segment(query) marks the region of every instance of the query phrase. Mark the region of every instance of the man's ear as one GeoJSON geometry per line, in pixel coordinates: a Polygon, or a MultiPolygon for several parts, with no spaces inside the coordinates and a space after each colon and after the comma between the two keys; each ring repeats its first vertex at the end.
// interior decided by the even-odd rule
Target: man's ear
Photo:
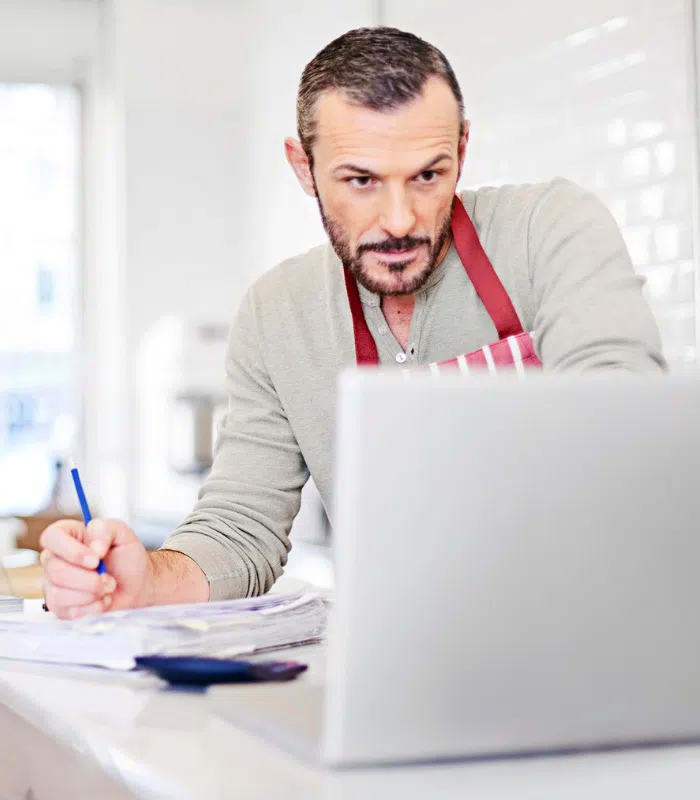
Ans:
{"type": "Polygon", "coordinates": [[[285,149],[286,157],[296,176],[302,188],[306,194],[312,197],[316,197],[315,186],[309,162],[306,154],[300,142],[292,137],[285,138],[285,149]]]}

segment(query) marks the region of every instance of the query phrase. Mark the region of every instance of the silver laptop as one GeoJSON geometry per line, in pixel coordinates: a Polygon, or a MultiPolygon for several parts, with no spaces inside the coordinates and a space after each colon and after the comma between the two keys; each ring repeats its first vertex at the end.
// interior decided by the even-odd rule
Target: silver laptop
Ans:
{"type": "Polygon", "coordinates": [[[334,765],[378,764],[546,752],[700,739],[700,380],[691,378],[581,377],[478,378],[411,376],[354,371],[341,378],[337,427],[333,517],[336,600],[331,619],[325,671],[287,685],[218,689],[210,698],[217,711],[300,753],[334,765]]]}

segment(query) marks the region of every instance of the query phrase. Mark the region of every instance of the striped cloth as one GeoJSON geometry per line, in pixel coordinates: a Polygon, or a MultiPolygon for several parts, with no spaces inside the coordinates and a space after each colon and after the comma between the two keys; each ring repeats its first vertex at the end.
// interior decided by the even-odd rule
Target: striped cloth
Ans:
{"type": "Polygon", "coordinates": [[[530,333],[524,332],[504,338],[471,353],[438,363],[434,362],[427,366],[433,374],[438,375],[457,368],[464,374],[468,374],[473,371],[481,371],[486,370],[492,374],[514,369],[517,374],[524,375],[527,368],[541,368],[541,363],[535,351],[534,344],[530,333]]]}

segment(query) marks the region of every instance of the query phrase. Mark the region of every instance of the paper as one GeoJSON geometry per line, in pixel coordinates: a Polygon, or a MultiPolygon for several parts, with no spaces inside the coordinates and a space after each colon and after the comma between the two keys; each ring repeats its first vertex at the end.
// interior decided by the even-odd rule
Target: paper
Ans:
{"type": "Polygon", "coordinates": [[[16,612],[21,612],[24,607],[24,602],[22,598],[10,595],[6,595],[0,594],[0,614],[16,612]]]}
{"type": "Polygon", "coordinates": [[[295,592],[222,602],[160,606],[134,610],[113,612],[77,621],[28,621],[22,617],[0,619],[0,657],[5,658],[68,664],[94,665],[117,669],[132,669],[135,657],[150,655],[190,655],[232,657],[256,651],[320,640],[325,633],[326,613],[321,597],[313,593],[295,592]]]}

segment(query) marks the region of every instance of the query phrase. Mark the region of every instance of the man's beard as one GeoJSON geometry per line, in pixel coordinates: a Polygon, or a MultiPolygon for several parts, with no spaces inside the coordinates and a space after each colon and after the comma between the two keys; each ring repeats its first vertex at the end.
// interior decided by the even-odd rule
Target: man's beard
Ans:
{"type": "MultiPolygon", "coordinates": [[[[390,237],[381,242],[360,244],[353,254],[346,232],[340,225],[325,214],[319,195],[317,190],[316,196],[322,221],[332,246],[343,265],[356,279],[363,286],[372,293],[385,296],[414,294],[424,286],[437,265],[437,261],[451,232],[451,215],[447,216],[434,242],[428,237],[416,237],[408,235],[400,238],[390,237]],[[408,281],[403,283],[400,287],[388,290],[382,281],[376,279],[363,267],[362,254],[369,251],[380,252],[393,252],[413,249],[427,245],[429,254],[421,270],[408,281]]],[[[386,264],[386,269],[391,273],[401,273],[421,255],[417,255],[411,260],[386,264]]]]}

